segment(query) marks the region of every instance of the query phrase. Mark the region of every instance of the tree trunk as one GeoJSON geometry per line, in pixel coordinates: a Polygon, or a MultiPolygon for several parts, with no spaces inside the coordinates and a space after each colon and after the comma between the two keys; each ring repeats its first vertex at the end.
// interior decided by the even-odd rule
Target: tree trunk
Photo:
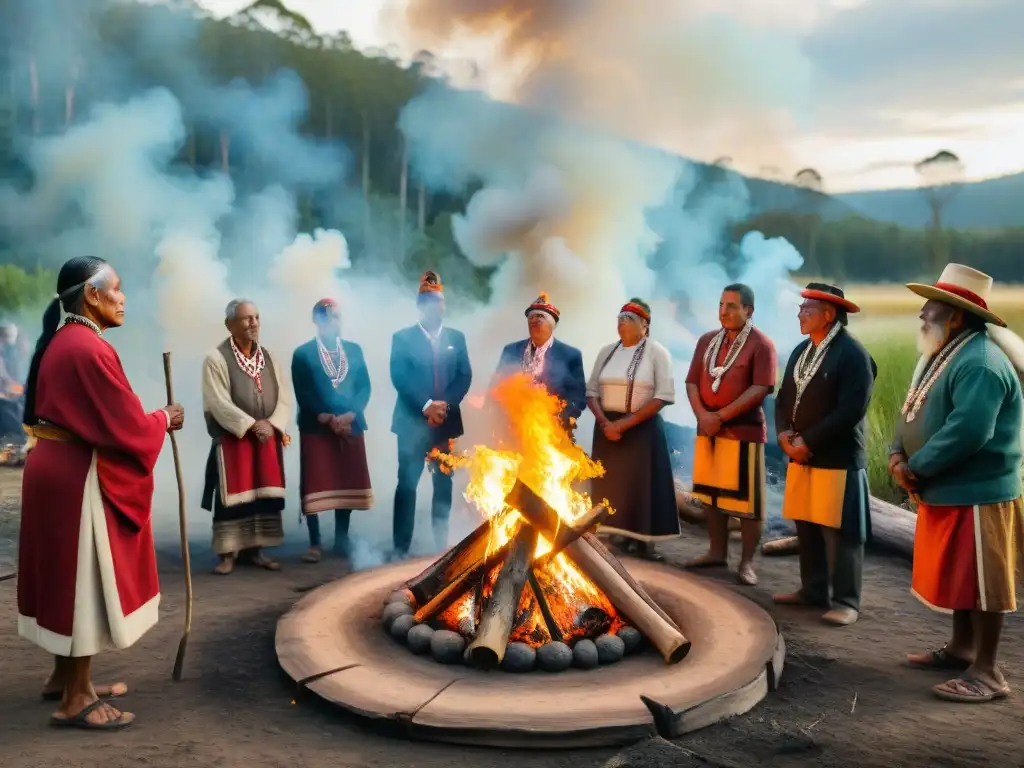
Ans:
{"type": "Polygon", "coordinates": [[[369,246],[371,239],[370,181],[370,172],[371,134],[368,116],[364,112],[362,116],[362,185],[365,204],[364,211],[363,234],[365,244],[369,246]]]}
{"type": "Polygon", "coordinates": [[[189,165],[194,169],[197,161],[197,140],[195,124],[193,123],[190,127],[188,135],[187,146],[187,153],[189,165]]]}
{"type": "Polygon", "coordinates": [[[39,135],[41,128],[40,101],[40,96],[38,70],[35,56],[31,55],[29,63],[30,87],[30,103],[33,111],[32,120],[32,129],[34,135],[39,135]]]}
{"type": "Polygon", "coordinates": [[[406,227],[408,200],[408,146],[403,136],[401,140],[402,148],[399,197],[399,213],[398,217],[399,235],[399,254],[401,263],[404,263],[406,252],[406,242],[407,238],[406,227]]]}
{"type": "Polygon", "coordinates": [[[221,167],[223,172],[230,177],[231,173],[230,166],[230,146],[231,140],[230,135],[227,131],[222,129],[220,132],[220,151],[221,167]]]}
{"type": "Polygon", "coordinates": [[[425,185],[421,183],[418,189],[418,210],[417,223],[419,232],[421,233],[425,232],[426,218],[426,190],[425,185]]]}

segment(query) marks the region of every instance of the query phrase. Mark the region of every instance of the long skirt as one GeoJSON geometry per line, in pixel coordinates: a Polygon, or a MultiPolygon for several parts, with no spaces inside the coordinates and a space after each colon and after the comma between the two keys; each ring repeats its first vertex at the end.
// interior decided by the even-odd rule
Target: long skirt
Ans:
{"type": "Polygon", "coordinates": [[[693,469],[693,496],[722,513],[745,519],[763,520],[765,512],[765,461],[763,444],[718,437],[697,436],[693,469]]]}
{"type": "MultiPolygon", "coordinates": [[[[603,465],[606,474],[591,481],[591,497],[596,504],[607,498],[614,512],[599,532],[622,536],[641,541],[653,541],[675,538],[681,535],[670,456],[662,418],[656,416],[623,433],[619,441],[609,441],[599,427],[594,430],[592,457],[603,465]]],[[[606,413],[610,420],[621,418],[622,414],[606,413]]]]}
{"type": "Polygon", "coordinates": [[[366,454],[364,438],[362,434],[343,439],[336,436],[302,433],[300,444],[301,469],[300,490],[303,514],[308,515],[331,510],[367,510],[372,508],[374,499],[366,454]]]}
{"type": "Polygon", "coordinates": [[[208,459],[202,508],[213,511],[212,549],[219,555],[229,555],[248,549],[280,546],[284,539],[282,515],[285,504],[284,498],[262,498],[249,502],[225,506],[219,491],[219,467],[215,443],[208,459]]]}
{"type": "Polygon", "coordinates": [[[912,593],[927,606],[940,612],[960,610],[1004,613],[1016,611],[1015,579],[1017,560],[1024,547],[1024,503],[1018,498],[1011,501],[982,505],[940,506],[921,503],[918,507],[914,546],[912,593]]]}

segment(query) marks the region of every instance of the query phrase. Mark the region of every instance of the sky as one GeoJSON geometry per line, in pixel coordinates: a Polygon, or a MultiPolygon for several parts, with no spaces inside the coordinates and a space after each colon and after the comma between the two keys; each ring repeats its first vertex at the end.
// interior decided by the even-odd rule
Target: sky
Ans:
{"type": "MultiPolygon", "coordinates": [[[[962,158],[966,179],[979,179],[1024,171],[1024,55],[1020,51],[1020,30],[1024,29],[1024,0],[658,0],[706,7],[772,37],[776,47],[758,50],[786,51],[787,66],[797,60],[808,77],[801,106],[779,106],[776,124],[784,126],[784,152],[775,141],[729,146],[726,134],[718,146],[704,137],[697,143],[690,131],[668,142],[680,154],[707,162],[725,156],[736,158],[735,169],[746,174],[790,178],[803,167],[816,168],[829,192],[917,186],[919,181],[913,163],[945,148],[962,158]]],[[[346,30],[359,48],[384,48],[404,54],[407,48],[403,27],[381,11],[397,0],[286,0],[286,5],[307,17],[319,32],[346,30]]],[[[508,97],[510,76],[498,70],[498,63],[488,60],[489,42],[460,39],[433,53],[446,61],[478,63],[488,73],[487,88],[496,97],[508,97]]],[[[217,15],[232,13],[249,4],[249,0],[200,0],[200,4],[217,15]]],[[[766,55],[764,61],[744,62],[751,69],[784,65],[766,55]]]]}

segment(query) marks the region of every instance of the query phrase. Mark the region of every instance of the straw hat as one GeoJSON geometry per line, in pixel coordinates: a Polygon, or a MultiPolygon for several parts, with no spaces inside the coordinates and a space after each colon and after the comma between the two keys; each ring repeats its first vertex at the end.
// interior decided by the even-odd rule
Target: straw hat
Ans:
{"type": "Polygon", "coordinates": [[[945,268],[934,285],[915,283],[908,283],[907,287],[916,294],[930,300],[935,300],[955,307],[983,318],[987,322],[1006,328],[1006,323],[988,308],[988,301],[993,285],[993,278],[987,274],[961,264],[950,263],[945,268]]]}

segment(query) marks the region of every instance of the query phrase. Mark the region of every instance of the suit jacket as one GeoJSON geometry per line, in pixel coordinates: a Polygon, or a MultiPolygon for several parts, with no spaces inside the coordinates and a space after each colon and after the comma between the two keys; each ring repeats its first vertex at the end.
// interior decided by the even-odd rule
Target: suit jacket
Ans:
{"type": "Polygon", "coordinates": [[[867,465],[866,442],[866,417],[877,372],[876,363],[861,343],[844,329],[833,339],[820,367],[803,394],[795,422],[791,416],[796,394],[796,386],[793,376],[798,358],[811,342],[807,338],[792,351],[775,404],[775,423],[776,435],[792,429],[802,436],[812,455],[808,463],[812,467],[831,469],[864,469],[867,465]]]}
{"type": "MultiPolygon", "coordinates": [[[[543,367],[539,379],[549,393],[555,395],[565,402],[566,406],[561,415],[567,426],[570,418],[578,419],[586,405],[586,384],[581,351],[554,338],[552,345],[546,353],[543,367]]],[[[497,371],[498,375],[507,375],[521,370],[522,361],[529,339],[524,339],[505,346],[501,354],[497,371]]]]}
{"type": "Polygon", "coordinates": [[[472,374],[465,337],[462,332],[443,326],[438,340],[436,360],[431,342],[418,324],[398,331],[393,335],[390,359],[390,377],[398,395],[394,409],[391,431],[397,435],[419,440],[429,437],[436,445],[463,435],[463,426],[460,404],[470,389],[472,374]],[[448,417],[440,427],[430,427],[423,413],[424,407],[429,400],[440,400],[449,404],[448,417]]]}

